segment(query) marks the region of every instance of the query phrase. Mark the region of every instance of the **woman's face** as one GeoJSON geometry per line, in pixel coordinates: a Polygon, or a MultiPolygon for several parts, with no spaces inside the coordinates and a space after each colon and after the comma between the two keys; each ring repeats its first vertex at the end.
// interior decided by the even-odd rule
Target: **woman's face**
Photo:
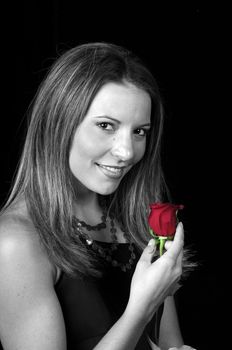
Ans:
{"type": "Polygon", "coordinates": [[[143,90],[129,83],[122,84],[116,83],[106,83],[99,91],[95,97],[84,119],[77,129],[74,138],[70,153],[69,160],[70,169],[76,180],[77,187],[77,191],[92,191],[104,195],[113,193],[118,187],[120,182],[125,175],[144,155],[146,143],[146,134],[150,127],[151,101],[149,94],[143,90]]]}

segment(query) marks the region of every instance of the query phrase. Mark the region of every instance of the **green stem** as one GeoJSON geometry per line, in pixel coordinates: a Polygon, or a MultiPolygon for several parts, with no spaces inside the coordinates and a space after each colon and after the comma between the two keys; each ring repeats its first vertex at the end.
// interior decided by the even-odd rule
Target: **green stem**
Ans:
{"type": "Polygon", "coordinates": [[[163,251],[166,239],[167,238],[163,238],[159,237],[160,243],[159,249],[160,255],[161,257],[163,255],[163,251]]]}

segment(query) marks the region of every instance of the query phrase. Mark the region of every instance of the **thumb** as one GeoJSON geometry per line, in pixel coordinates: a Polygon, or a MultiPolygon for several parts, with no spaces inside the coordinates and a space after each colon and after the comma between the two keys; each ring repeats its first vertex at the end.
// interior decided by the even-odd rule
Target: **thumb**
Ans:
{"type": "Polygon", "coordinates": [[[142,254],[141,255],[140,260],[142,261],[151,263],[151,261],[156,251],[156,246],[155,239],[151,239],[148,243],[148,244],[145,248],[142,254]]]}

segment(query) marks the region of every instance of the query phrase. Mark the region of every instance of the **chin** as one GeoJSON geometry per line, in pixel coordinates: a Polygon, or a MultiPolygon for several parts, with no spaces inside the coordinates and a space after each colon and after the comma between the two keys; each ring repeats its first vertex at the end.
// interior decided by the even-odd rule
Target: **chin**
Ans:
{"type": "Polygon", "coordinates": [[[119,184],[116,186],[112,186],[104,189],[104,188],[96,190],[96,194],[97,193],[101,195],[109,195],[115,192],[117,189],[119,185],[119,184]]]}
{"type": "Polygon", "coordinates": [[[96,193],[98,193],[100,195],[106,195],[104,196],[109,195],[115,192],[117,188],[116,189],[100,190],[96,191],[96,193]]]}

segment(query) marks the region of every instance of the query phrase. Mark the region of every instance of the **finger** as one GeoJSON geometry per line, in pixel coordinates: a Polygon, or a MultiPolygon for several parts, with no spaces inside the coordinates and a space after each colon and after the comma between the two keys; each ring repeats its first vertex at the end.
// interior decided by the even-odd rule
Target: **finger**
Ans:
{"type": "Polygon", "coordinates": [[[148,243],[148,244],[145,248],[142,254],[141,253],[140,261],[142,261],[146,262],[151,263],[151,261],[156,251],[156,246],[155,239],[151,239],[148,243]]]}
{"type": "Polygon", "coordinates": [[[165,250],[168,250],[171,246],[172,245],[172,241],[168,240],[165,242],[165,250]]]}
{"type": "Polygon", "coordinates": [[[181,266],[182,269],[183,261],[183,247],[177,259],[177,265],[181,266]]]}
{"type": "Polygon", "coordinates": [[[184,239],[184,234],[183,225],[180,221],[177,227],[175,235],[171,245],[167,251],[165,252],[163,256],[169,257],[176,260],[180,253],[183,247],[184,239]]]}

